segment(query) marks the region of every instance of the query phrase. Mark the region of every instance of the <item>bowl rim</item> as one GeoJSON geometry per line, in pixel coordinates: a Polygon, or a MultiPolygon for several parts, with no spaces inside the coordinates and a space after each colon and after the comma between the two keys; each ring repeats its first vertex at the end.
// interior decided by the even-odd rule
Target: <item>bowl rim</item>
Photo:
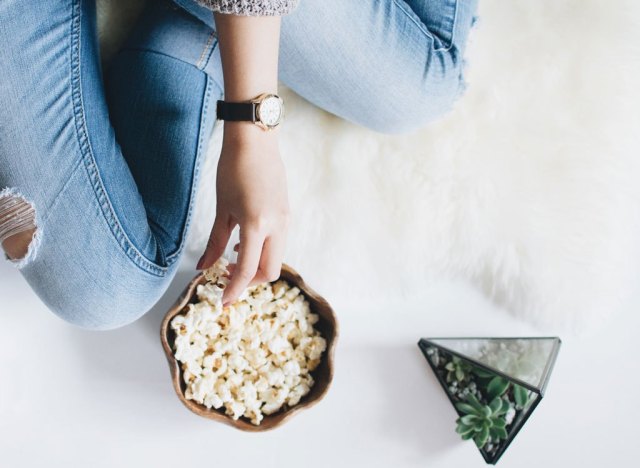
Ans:
{"type": "Polygon", "coordinates": [[[184,395],[181,384],[181,378],[180,365],[173,352],[169,338],[170,328],[170,321],[181,312],[194,296],[197,286],[207,282],[203,271],[199,271],[188,284],[174,304],[167,312],[162,321],[160,329],[160,339],[169,367],[173,387],[180,401],[192,412],[203,417],[221,422],[247,432],[263,432],[280,426],[301,411],[312,407],[322,400],[332,385],[335,371],[334,361],[336,344],[339,336],[339,326],[335,312],[328,302],[304,281],[300,274],[289,265],[282,263],[280,275],[277,280],[268,283],[274,283],[282,279],[299,289],[310,303],[317,303],[323,310],[320,314],[318,310],[311,311],[320,315],[320,320],[326,320],[333,332],[331,337],[322,336],[327,340],[327,347],[324,353],[327,367],[326,385],[310,400],[304,400],[282,411],[267,415],[259,425],[255,425],[242,417],[236,420],[218,409],[209,408],[193,400],[188,400],[184,395]],[[279,414],[277,419],[271,420],[269,424],[263,425],[266,419],[279,414]]]}

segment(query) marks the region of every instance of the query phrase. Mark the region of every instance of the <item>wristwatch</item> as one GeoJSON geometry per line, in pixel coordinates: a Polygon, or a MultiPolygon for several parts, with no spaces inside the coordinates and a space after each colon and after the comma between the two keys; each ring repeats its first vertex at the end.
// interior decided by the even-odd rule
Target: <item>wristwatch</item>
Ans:
{"type": "Polygon", "coordinates": [[[254,123],[259,126],[264,130],[272,130],[280,124],[284,116],[284,104],[282,98],[275,94],[263,93],[249,101],[243,102],[229,102],[222,100],[217,100],[217,119],[228,121],[249,121],[254,123]]]}

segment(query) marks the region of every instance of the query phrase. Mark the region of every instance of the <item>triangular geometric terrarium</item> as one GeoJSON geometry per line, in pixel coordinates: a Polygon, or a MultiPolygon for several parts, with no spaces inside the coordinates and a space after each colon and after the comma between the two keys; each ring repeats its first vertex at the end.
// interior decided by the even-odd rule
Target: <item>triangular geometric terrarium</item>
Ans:
{"type": "Polygon", "coordinates": [[[456,430],[462,438],[474,440],[486,462],[493,465],[497,462],[542,398],[561,343],[558,337],[526,338],[421,338],[418,344],[426,359],[459,415],[456,430]]]}

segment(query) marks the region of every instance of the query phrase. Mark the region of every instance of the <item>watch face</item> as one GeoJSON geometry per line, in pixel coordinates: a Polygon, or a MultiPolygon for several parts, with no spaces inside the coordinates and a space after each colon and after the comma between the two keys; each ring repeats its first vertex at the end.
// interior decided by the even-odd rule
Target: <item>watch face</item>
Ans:
{"type": "Polygon", "coordinates": [[[259,119],[266,125],[271,127],[278,124],[282,116],[282,104],[280,98],[274,95],[270,95],[263,99],[257,109],[259,119]]]}

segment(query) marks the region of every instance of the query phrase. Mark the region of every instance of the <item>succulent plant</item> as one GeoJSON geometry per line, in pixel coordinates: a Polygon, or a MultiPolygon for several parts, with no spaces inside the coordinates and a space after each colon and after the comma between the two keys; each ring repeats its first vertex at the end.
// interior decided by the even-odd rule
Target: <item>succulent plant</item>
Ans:
{"type": "Polygon", "coordinates": [[[471,372],[481,379],[489,379],[493,378],[496,374],[493,372],[491,372],[482,368],[478,366],[472,366],[471,372]]]}
{"type": "Polygon", "coordinates": [[[444,366],[447,371],[446,380],[449,383],[457,381],[458,382],[463,382],[467,377],[472,369],[472,366],[468,363],[456,356],[453,356],[451,361],[450,361],[444,366]]]}
{"type": "Polygon", "coordinates": [[[494,444],[503,439],[507,438],[505,414],[510,408],[509,402],[499,396],[494,397],[490,404],[483,404],[474,396],[470,394],[466,397],[465,402],[459,402],[454,405],[463,415],[456,420],[457,425],[456,432],[461,436],[463,440],[473,439],[478,448],[482,449],[489,441],[494,444]]]}
{"type": "Polygon", "coordinates": [[[513,392],[513,400],[515,403],[515,408],[521,410],[527,407],[531,402],[531,392],[522,386],[515,383],[511,383],[506,379],[477,366],[473,366],[471,372],[477,377],[486,382],[488,380],[484,388],[486,388],[487,400],[491,400],[497,396],[501,396],[508,390],[510,385],[512,384],[513,392]]]}
{"type": "Polygon", "coordinates": [[[516,406],[516,408],[520,410],[525,408],[529,405],[530,401],[530,392],[523,387],[519,385],[514,383],[513,386],[513,394],[516,406]]]}
{"type": "Polygon", "coordinates": [[[487,401],[491,401],[495,398],[501,396],[509,389],[510,383],[507,379],[499,376],[494,376],[488,384],[486,388],[486,394],[487,401]]]}

